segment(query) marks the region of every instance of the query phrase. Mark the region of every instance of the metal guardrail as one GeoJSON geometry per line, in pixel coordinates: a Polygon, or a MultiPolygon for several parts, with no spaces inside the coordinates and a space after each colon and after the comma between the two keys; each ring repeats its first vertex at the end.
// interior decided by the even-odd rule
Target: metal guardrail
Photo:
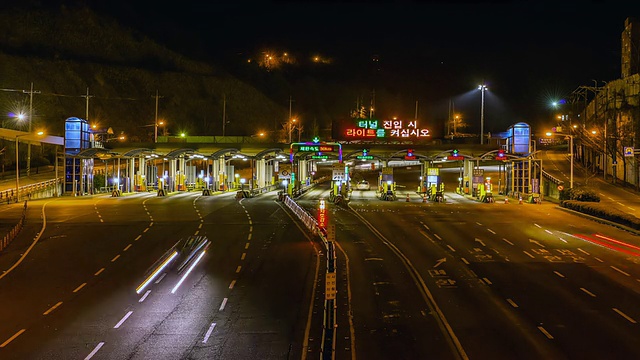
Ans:
{"type": "MultiPolygon", "coordinates": [[[[26,185],[20,187],[20,194],[21,198],[25,197],[30,198],[32,194],[45,190],[47,190],[58,185],[60,183],[62,183],[62,177],[57,179],[53,179],[37,183],[26,185]]],[[[4,191],[0,191],[0,202],[9,202],[13,201],[18,202],[19,199],[16,199],[16,194],[15,189],[9,189],[4,191]]]]}
{"type": "Polygon", "coordinates": [[[21,217],[17,224],[9,231],[9,233],[4,236],[0,242],[0,251],[4,250],[15,238],[23,227],[26,217],[27,205],[27,201],[25,201],[24,206],[21,217]]]}
{"type": "MultiPolygon", "coordinates": [[[[303,222],[308,229],[319,236],[323,243],[327,254],[327,259],[325,281],[331,274],[335,274],[337,269],[337,259],[335,251],[335,246],[333,242],[328,240],[326,236],[325,230],[320,228],[316,219],[308,212],[301,207],[292,199],[286,195],[283,200],[284,204],[303,222]]],[[[337,306],[335,306],[335,299],[329,299],[325,293],[325,298],[323,320],[323,328],[321,344],[321,359],[332,359],[335,352],[335,348],[337,332],[336,333],[337,324],[336,320],[337,306]]]]}
{"type": "Polygon", "coordinates": [[[550,174],[543,170],[542,171],[542,175],[551,182],[557,185],[563,185],[564,183],[564,181],[556,178],[550,174]]]}

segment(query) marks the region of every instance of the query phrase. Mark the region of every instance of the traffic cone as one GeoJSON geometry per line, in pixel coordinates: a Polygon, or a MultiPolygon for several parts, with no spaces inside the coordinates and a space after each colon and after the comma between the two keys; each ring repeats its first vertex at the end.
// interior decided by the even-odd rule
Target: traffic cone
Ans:
{"type": "Polygon", "coordinates": [[[519,204],[523,204],[523,202],[522,197],[519,197],[519,204]]]}
{"type": "Polygon", "coordinates": [[[427,201],[427,197],[425,193],[423,196],[423,201],[421,202],[426,203],[427,201]]]}
{"type": "Polygon", "coordinates": [[[504,203],[507,204],[509,203],[508,198],[509,197],[505,197],[504,199],[504,203]]]}
{"type": "Polygon", "coordinates": [[[407,193],[406,196],[406,202],[410,202],[409,193],[407,193]]]}

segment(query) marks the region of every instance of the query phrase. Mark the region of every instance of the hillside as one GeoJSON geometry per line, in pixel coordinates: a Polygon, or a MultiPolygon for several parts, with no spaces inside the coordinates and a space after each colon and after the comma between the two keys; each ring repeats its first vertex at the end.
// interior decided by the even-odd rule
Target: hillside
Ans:
{"type": "Polygon", "coordinates": [[[4,9],[0,14],[0,74],[0,105],[4,127],[15,127],[15,121],[7,114],[28,111],[30,96],[22,91],[28,90],[32,81],[37,92],[33,97],[33,128],[45,127],[50,134],[62,135],[64,119],[71,116],[86,117],[87,104],[86,95],[89,89],[88,120],[103,127],[112,127],[116,134],[123,132],[130,141],[150,141],[153,137],[153,126],[155,115],[155,93],[159,93],[158,117],[167,121],[169,134],[184,132],[191,135],[222,135],[223,96],[226,96],[226,135],[251,135],[261,130],[279,129],[281,122],[286,120],[288,111],[286,102],[277,104],[255,88],[211,65],[190,60],[157,44],[138,32],[123,27],[110,19],[101,17],[83,6],[48,7],[17,4],[13,9],[4,9]]]}

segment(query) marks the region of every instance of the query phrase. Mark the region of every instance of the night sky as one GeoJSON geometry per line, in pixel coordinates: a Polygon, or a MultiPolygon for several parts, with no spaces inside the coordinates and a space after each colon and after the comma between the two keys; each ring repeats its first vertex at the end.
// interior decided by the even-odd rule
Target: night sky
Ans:
{"type": "MultiPolygon", "coordinates": [[[[310,2],[276,1],[257,2],[253,1],[214,2],[185,0],[168,2],[135,1],[94,1],[88,3],[97,11],[116,18],[125,25],[136,29],[174,50],[194,58],[215,62],[233,55],[255,54],[261,49],[280,49],[307,55],[317,53],[335,60],[335,65],[357,72],[370,65],[371,55],[378,55],[386,86],[410,97],[426,99],[430,106],[426,109],[446,117],[448,100],[453,99],[459,109],[471,113],[479,112],[480,95],[471,93],[483,80],[488,86],[486,118],[496,118],[494,131],[503,131],[502,126],[519,121],[539,123],[553,117],[549,102],[566,96],[580,85],[594,85],[594,80],[609,81],[620,77],[620,37],[626,17],[640,17],[640,5],[619,1],[548,2],[500,1],[491,2],[399,1],[322,1],[310,2]]],[[[413,109],[404,109],[405,113],[413,114],[413,109]]]]}

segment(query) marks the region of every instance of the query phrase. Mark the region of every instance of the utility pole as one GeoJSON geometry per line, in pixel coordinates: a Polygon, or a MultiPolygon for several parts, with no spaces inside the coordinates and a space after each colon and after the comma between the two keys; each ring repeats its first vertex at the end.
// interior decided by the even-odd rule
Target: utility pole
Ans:
{"type": "Polygon", "coordinates": [[[415,120],[419,119],[418,118],[418,100],[416,100],[415,112],[414,119],[415,120]]]}
{"type": "Polygon", "coordinates": [[[293,122],[292,115],[292,97],[290,94],[289,101],[289,115],[288,122],[287,122],[289,126],[288,127],[288,133],[289,143],[293,142],[292,141],[293,122]]]}
{"type": "Polygon", "coordinates": [[[371,102],[369,118],[372,119],[375,112],[375,89],[373,89],[372,92],[371,102]]]}
{"type": "MultiPolygon", "coordinates": [[[[30,133],[32,130],[32,124],[33,118],[32,114],[33,110],[33,94],[36,93],[40,94],[40,91],[34,91],[33,86],[33,82],[31,82],[31,86],[29,91],[23,89],[23,93],[27,93],[30,95],[29,116],[29,123],[28,132],[30,133]]],[[[27,176],[31,175],[30,174],[31,151],[31,144],[29,141],[28,145],[27,160],[27,176]]]]}
{"type": "MultiPolygon", "coordinates": [[[[158,90],[156,90],[155,101],[155,113],[154,132],[154,143],[157,143],[158,129],[158,112],[159,98],[160,98],[158,90]]],[[[166,135],[166,127],[165,125],[164,131],[165,137],[166,135]]]]}
{"type": "Polygon", "coordinates": [[[226,120],[226,94],[223,94],[223,115],[222,134],[223,138],[225,136],[226,120]]]}

